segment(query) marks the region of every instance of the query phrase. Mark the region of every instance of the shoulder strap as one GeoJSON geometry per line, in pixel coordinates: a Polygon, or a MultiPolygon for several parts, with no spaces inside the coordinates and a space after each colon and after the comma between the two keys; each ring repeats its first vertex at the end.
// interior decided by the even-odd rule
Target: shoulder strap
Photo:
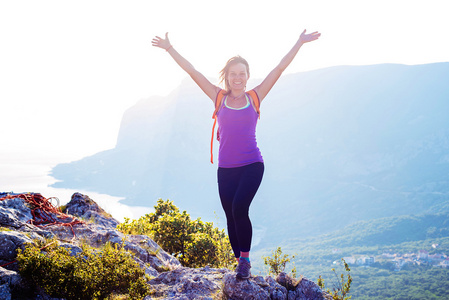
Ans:
{"type": "Polygon", "coordinates": [[[259,120],[260,118],[260,103],[259,98],[257,94],[254,90],[251,90],[246,93],[249,94],[253,100],[254,105],[255,109],[259,116],[259,120]]]}
{"type": "Polygon", "coordinates": [[[212,116],[212,118],[215,118],[217,113],[221,106],[223,99],[225,95],[225,92],[222,88],[217,95],[215,102],[215,108],[214,112],[212,116]]]}
{"type": "Polygon", "coordinates": [[[216,115],[220,108],[224,97],[225,96],[225,92],[222,88],[217,95],[215,102],[215,109],[213,114],[212,117],[214,120],[212,131],[211,143],[211,147],[210,151],[211,155],[211,162],[213,165],[213,145],[215,128],[217,121],[217,115],[216,115]]]}

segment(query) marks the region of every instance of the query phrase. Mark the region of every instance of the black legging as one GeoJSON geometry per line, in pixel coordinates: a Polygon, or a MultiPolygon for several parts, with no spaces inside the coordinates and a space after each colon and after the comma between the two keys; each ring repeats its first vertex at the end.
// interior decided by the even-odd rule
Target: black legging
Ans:
{"type": "Polygon", "coordinates": [[[227,226],[230,242],[236,258],[240,257],[240,251],[245,252],[250,251],[252,235],[252,226],[249,217],[249,207],[261,183],[264,171],[264,164],[259,162],[236,168],[218,168],[218,183],[220,199],[227,218],[227,226]]]}

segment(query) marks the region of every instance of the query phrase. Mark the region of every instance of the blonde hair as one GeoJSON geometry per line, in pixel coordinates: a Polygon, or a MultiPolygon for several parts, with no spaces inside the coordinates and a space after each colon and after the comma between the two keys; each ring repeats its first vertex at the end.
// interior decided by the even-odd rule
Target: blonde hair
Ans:
{"type": "Polygon", "coordinates": [[[227,94],[231,91],[229,83],[227,79],[227,78],[229,71],[230,66],[240,63],[244,64],[246,67],[248,78],[250,74],[248,62],[243,58],[241,56],[237,55],[229,59],[226,64],[224,68],[220,71],[220,75],[219,80],[220,78],[220,83],[221,85],[224,81],[224,88],[227,94]]]}

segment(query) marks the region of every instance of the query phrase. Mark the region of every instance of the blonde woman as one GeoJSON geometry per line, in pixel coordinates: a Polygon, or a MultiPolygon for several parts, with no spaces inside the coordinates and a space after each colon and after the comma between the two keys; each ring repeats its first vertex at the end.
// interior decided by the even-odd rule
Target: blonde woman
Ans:
{"type": "MultiPolygon", "coordinates": [[[[226,217],[228,234],[233,251],[238,263],[237,270],[237,278],[244,279],[251,277],[249,254],[251,246],[252,232],[252,226],[249,217],[249,207],[261,183],[264,171],[264,162],[256,140],[256,128],[258,117],[258,106],[254,104],[257,99],[253,99],[247,91],[247,82],[250,76],[249,66],[246,60],[239,56],[235,56],[228,61],[220,73],[221,83],[224,83],[224,97],[219,105],[217,113],[219,128],[219,141],[220,141],[217,173],[219,194],[226,217]]],[[[167,32],[164,38],[157,36],[152,40],[153,46],[165,49],[182,69],[187,72],[190,76],[215,105],[222,88],[213,84],[176,50],[171,43],[167,32]]],[[[305,29],[292,48],[260,84],[253,89],[260,105],[283,72],[290,64],[303,44],[317,40],[321,33],[315,32],[307,34],[305,29]]]]}

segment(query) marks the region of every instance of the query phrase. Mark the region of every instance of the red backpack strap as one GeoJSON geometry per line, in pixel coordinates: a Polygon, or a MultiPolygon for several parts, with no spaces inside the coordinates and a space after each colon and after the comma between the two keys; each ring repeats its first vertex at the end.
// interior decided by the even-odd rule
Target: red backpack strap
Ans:
{"type": "Polygon", "coordinates": [[[257,94],[254,90],[251,90],[247,92],[251,97],[253,101],[255,109],[259,116],[259,120],[260,118],[260,102],[259,98],[257,94]]]}
{"type": "Polygon", "coordinates": [[[211,155],[211,162],[213,165],[213,145],[215,128],[217,121],[217,114],[221,106],[223,99],[225,95],[225,92],[222,88],[217,95],[215,102],[215,110],[212,116],[212,117],[214,120],[212,131],[211,143],[211,147],[210,151],[211,155]]]}

